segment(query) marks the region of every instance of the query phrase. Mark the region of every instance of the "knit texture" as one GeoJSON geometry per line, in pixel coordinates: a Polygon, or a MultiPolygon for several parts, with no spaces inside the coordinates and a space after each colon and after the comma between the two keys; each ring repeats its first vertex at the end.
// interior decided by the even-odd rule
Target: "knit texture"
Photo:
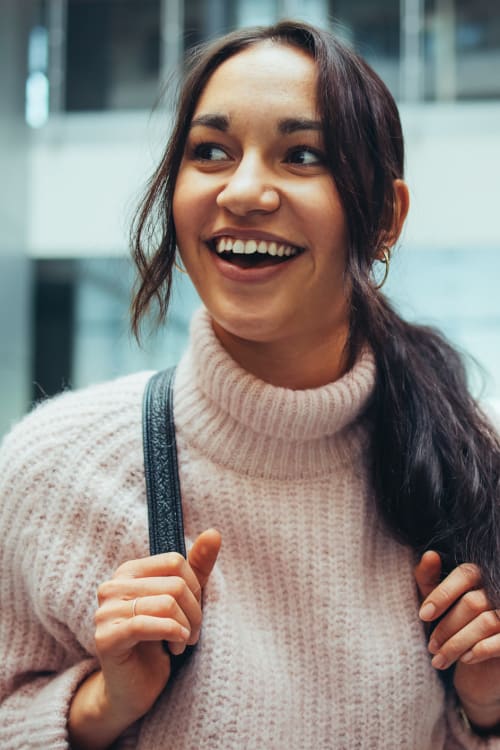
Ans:
{"type": "MultiPolygon", "coordinates": [[[[374,384],[374,362],[368,350],[340,381],[302,392],[270,386],[241,369],[220,345],[203,310],[193,320],[190,347],[177,369],[174,404],[186,536],[188,547],[202,530],[214,525],[222,533],[223,547],[204,594],[204,622],[200,644],[146,717],[115,743],[114,748],[193,750],[324,750],[500,750],[500,739],[481,739],[466,732],[429,661],[413,575],[414,554],[394,541],[379,522],[367,476],[368,428],[362,416],[374,384]]],[[[141,373],[51,399],[23,420],[5,440],[0,457],[1,606],[0,611],[0,747],[4,750],[68,748],[66,726],[69,702],[80,681],[97,666],[93,638],[97,588],[122,562],[149,554],[141,434],[141,400],[148,373],[141,373]]]]}

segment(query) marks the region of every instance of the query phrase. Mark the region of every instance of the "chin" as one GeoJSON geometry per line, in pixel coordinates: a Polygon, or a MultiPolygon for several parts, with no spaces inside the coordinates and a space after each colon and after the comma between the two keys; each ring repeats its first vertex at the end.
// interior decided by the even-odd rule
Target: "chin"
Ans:
{"type": "Polygon", "coordinates": [[[235,338],[251,342],[260,343],[269,343],[282,337],[284,326],[284,321],[271,320],[269,315],[264,315],[262,311],[258,312],[252,312],[241,310],[235,311],[231,314],[218,314],[218,312],[212,312],[209,307],[209,312],[213,321],[214,329],[221,339],[225,334],[235,338]]]}

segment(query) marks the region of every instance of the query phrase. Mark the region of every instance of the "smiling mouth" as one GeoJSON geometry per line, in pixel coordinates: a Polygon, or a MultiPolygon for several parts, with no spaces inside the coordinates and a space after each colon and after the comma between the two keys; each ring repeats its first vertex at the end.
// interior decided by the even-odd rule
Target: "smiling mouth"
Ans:
{"type": "Polygon", "coordinates": [[[288,262],[302,253],[304,249],[299,247],[279,242],[254,239],[237,239],[227,236],[215,238],[207,243],[210,250],[225,261],[244,269],[282,264],[288,262]]]}

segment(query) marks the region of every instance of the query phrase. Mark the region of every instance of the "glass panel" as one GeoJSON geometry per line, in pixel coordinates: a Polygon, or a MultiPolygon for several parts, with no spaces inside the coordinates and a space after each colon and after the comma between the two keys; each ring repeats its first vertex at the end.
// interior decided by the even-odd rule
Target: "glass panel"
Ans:
{"type": "Polygon", "coordinates": [[[460,351],[467,353],[473,394],[481,399],[500,399],[500,349],[498,345],[498,332],[500,328],[500,299],[497,289],[500,276],[500,254],[497,248],[470,247],[459,250],[438,248],[422,250],[402,247],[394,256],[385,290],[406,319],[436,326],[443,331],[460,351]]]}
{"type": "MultiPolygon", "coordinates": [[[[75,388],[142,369],[160,369],[177,362],[186,346],[190,319],[200,301],[187,276],[179,273],[175,278],[172,302],[166,326],[150,337],[145,333],[142,349],[137,345],[130,334],[128,313],[132,271],[129,259],[81,259],[69,262],[53,261],[38,262],[37,285],[37,313],[44,326],[37,325],[36,368],[32,379],[39,387],[35,396],[40,397],[40,387],[50,392],[67,384],[75,388]],[[52,339],[57,341],[58,353],[55,361],[53,347],[42,345],[52,339]],[[58,320],[54,304],[59,304],[62,320],[58,320]],[[71,335],[67,336],[67,320],[71,321],[71,335]],[[55,334],[66,331],[63,337],[55,334]]],[[[482,383],[475,367],[471,367],[473,391],[482,397],[500,399],[500,351],[497,344],[500,325],[500,298],[496,291],[497,280],[500,276],[500,254],[497,249],[425,250],[404,248],[394,257],[386,287],[388,295],[407,318],[440,327],[460,349],[473,355],[491,376],[481,394],[482,383]]]]}
{"type": "Polygon", "coordinates": [[[379,0],[376,4],[369,0],[358,0],[355,4],[349,0],[331,0],[329,14],[333,21],[332,28],[353,44],[355,47],[378,73],[395,96],[399,96],[400,82],[399,62],[400,54],[400,0],[379,0]]]}
{"type": "Polygon", "coordinates": [[[271,24],[278,18],[278,10],[276,0],[272,1],[268,0],[253,0],[250,2],[236,2],[237,12],[236,18],[238,27],[271,24]]]}
{"type": "Polygon", "coordinates": [[[426,77],[425,94],[427,99],[449,100],[458,99],[488,99],[500,97],[500,5],[489,0],[477,0],[473,3],[468,0],[429,0],[426,4],[426,77]]]}
{"type": "Polygon", "coordinates": [[[161,369],[178,361],[186,345],[189,323],[193,312],[201,303],[187,276],[177,272],[174,281],[172,298],[166,325],[156,334],[149,336],[145,329],[143,348],[139,347],[130,333],[129,318],[130,291],[133,280],[131,264],[127,258],[119,259],[98,259],[77,261],[75,269],[76,280],[74,316],[72,386],[77,387],[141,369],[161,369]]]}
{"type": "Polygon", "coordinates": [[[457,62],[457,97],[461,99],[473,99],[495,97],[500,97],[500,3],[489,0],[456,0],[456,40],[457,62]]]}
{"type": "Polygon", "coordinates": [[[185,0],[184,10],[185,44],[186,48],[215,37],[232,29],[244,26],[263,25],[274,23],[278,16],[278,0],[239,0],[235,2],[231,0],[213,0],[209,4],[204,0],[185,0]]]}
{"type": "Polygon", "coordinates": [[[308,22],[308,23],[322,27],[328,27],[328,9],[329,5],[328,0],[293,0],[286,0],[282,6],[283,12],[281,15],[287,18],[298,19],[308,22]]]}
{"type": "Polygon", "coordinates": [[[66,65],[66,107],[68,111],[113,109],[150,108],[156,99],[158,87],[160,44],[160,0],[68,0],[67,16],[66,65]]]}
{"type": "Polygon", "coordinates": [[[227,32],[236,26],[236,4],[230,0],[213,0],[209,3],[204,0],[184,0],[184,21],[185,37],[184,41],[186,49],[227,32]]]}

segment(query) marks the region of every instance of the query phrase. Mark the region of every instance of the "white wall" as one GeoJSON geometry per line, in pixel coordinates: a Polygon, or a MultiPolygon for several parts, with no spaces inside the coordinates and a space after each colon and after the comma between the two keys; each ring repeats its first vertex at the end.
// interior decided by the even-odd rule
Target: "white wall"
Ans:
{"type": "Polygon", "coordinates": [[[499,207],[500,203],[500,103],[473,104],[430,104],[401,110],[407,146],[407,176],[412,196],[412,205],[403,244],[432,249],[436,247],[449,248],[500,247],[499,207]]]}
{"type": "Polygon", "coordinates": [[[166,114],[151,117],[148,112],[120,113],[69,115],[51,119],[45,127],[34,133],[30,165],[30,217],[28,241],[31,256],[44,258],[113,255],[120,255],[126,252],[127,234],[131,216],[147,180],[161,154],[169,124],[166,114]]]}
{"type": "MultiPolygon", "coordinates": [[[[166,113],[149,114],[140,112],[131,114],[69,115],[52,121],[33,137],[30,184],[28,241],[29,253],[34,257],[56,257],[122,254],[126,251],[126,238],[131,214],[144,185],[160,154],[169,125],[166,113]]],[[[428,104],[401,108],[407,151],[407,176],[412,196],[412,207],[404,237],[404,245],[425,248],[448,247],[453,248],[500,247],[498,212],[500,203],[500,103],[484,104],[428,104]]]]}

